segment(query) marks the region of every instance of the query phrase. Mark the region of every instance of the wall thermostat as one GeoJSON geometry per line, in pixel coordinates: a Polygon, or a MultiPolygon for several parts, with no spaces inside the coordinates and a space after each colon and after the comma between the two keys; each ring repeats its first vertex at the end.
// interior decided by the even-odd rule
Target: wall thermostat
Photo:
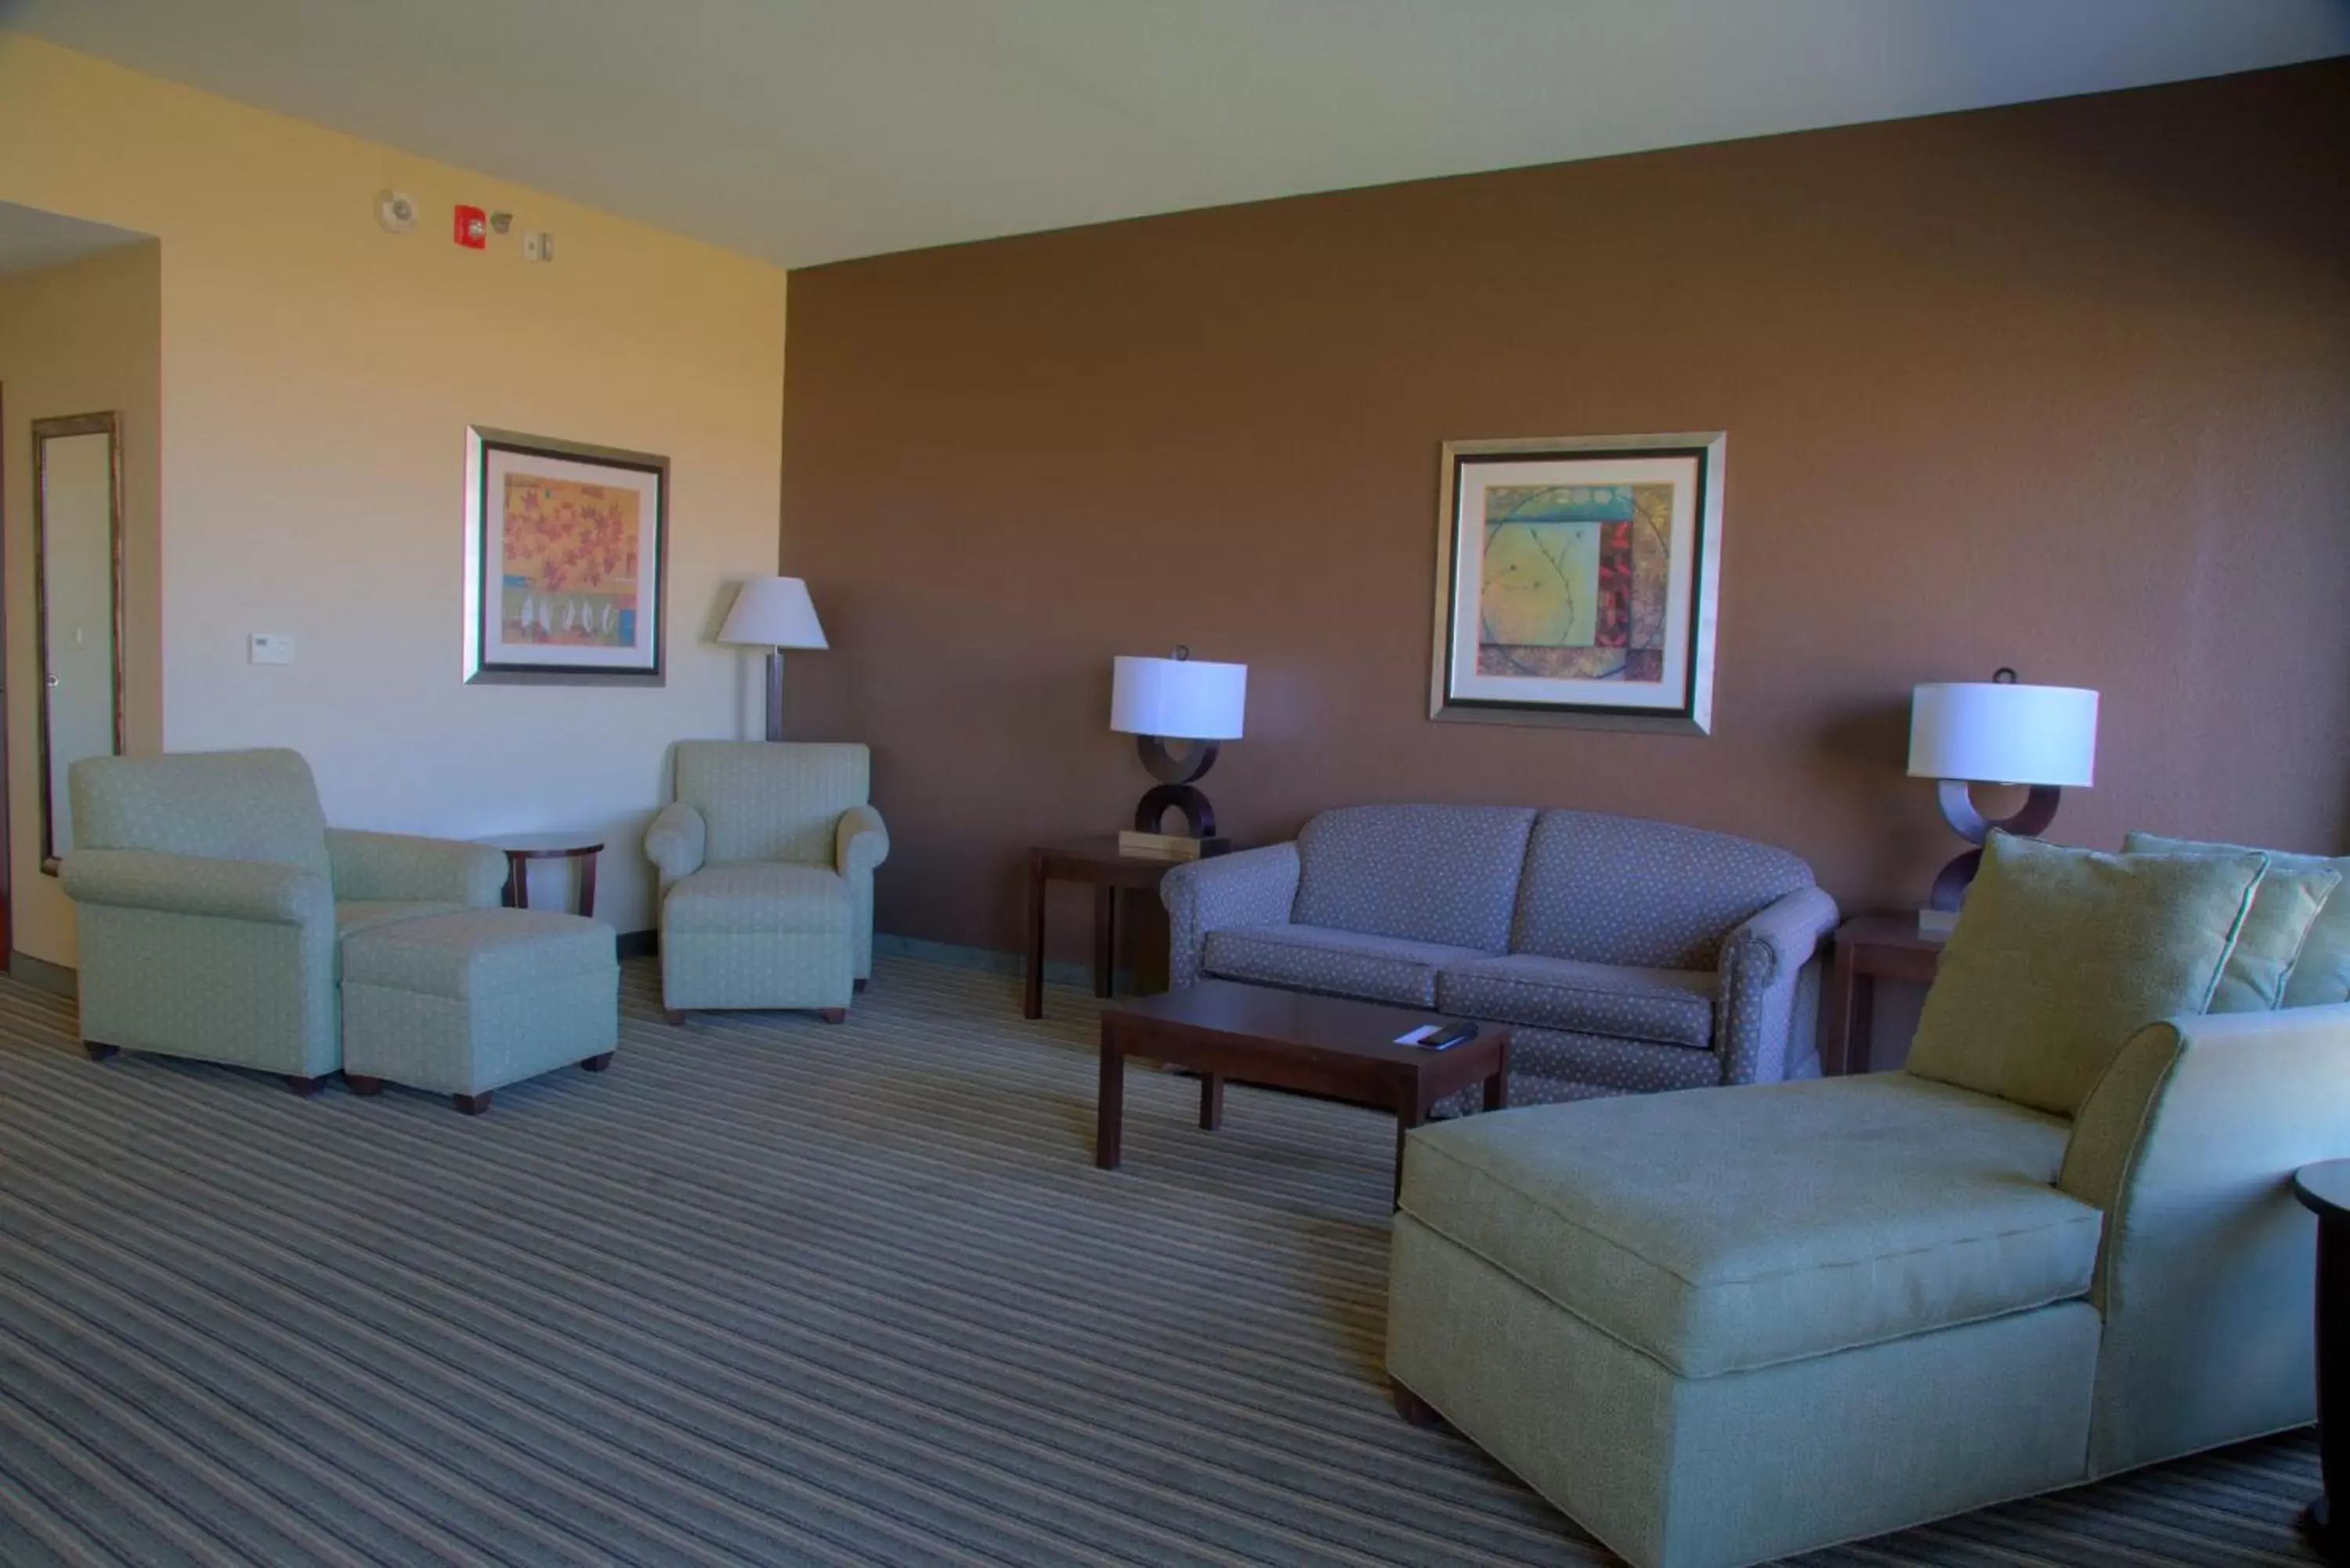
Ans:
{"type": "Polygon", "coordinates": [[[414,226],[418,212],[417,204],[413,198],[403,192],[386,189],[377,194],[376,213],[380,224],[390,233],[400,234],[410,232],[414,226]]]}

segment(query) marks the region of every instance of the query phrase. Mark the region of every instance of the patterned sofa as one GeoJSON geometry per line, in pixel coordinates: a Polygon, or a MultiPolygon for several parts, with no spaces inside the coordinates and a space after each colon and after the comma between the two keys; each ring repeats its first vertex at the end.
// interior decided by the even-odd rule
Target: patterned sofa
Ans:
{"type": "Polygon", "coordinates": [[[1409,804],[1335,808],[1310,820],[1295,841],[1188,864],[1168,874],[1160,892],[1170,920],[1170,985],[1209,977],[1428,1008],[1513,1027],[1512,1098],[1517,1104],[1816,1075],[1817,943],[1835,925],[1838,910],[1799,857],[1750,840],[1648,820],[1581,811],[1409,804]]]}

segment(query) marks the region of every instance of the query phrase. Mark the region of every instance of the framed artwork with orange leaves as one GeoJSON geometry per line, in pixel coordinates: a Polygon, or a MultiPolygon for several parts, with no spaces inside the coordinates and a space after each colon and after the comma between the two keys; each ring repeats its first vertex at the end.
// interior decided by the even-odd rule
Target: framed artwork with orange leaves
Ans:
{"type": "Polygon", "coordinates": [[[657,685],[664,683],[664,584],[668,460],[660,456],[473,427],[468,433],[465,680],[474,683],[521,682],[657,685]]]}
{"type": "Polygon", "coordinates": [[[1722,431],[1651,435],[1455,441],[1443,445],[1430,716],[1439,720],[1711,733],[1719,580],[1722,431]]]}

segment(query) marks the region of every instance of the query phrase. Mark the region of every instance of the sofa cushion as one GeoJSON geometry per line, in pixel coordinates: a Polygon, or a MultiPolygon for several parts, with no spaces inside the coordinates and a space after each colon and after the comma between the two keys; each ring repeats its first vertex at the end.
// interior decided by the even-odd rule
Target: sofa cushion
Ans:
{"type": "Polygon", "coordinates": [[[846,933],[852,929],[853,900],[847,880],[832,870],[817,867],[775,863],[751,863],[708,867],[674,885],[662,904],[661,928],[664,932],[749,933],[846,933]]]}
{"type": "Polygon", "coordinates": [[[1716,974],[1600,964],[1529,955],[1468,960],[1448,966],[1439,976],[1435,1006],[1447,1013],[1542,1028],[1706,1049],[1711,1041],[1716,974]]]}
{"type": "Polygon", "coordinates": [[[2067,1116],[2075,1113],[2108,1064],[2140,1028],[2170,1016],[2205,1012],[2268,864],[2260,853],[2200,857],[2109,854],[2051,845],[1994,830],[1928,994],[1905,1067],[1911,1073],[2067,1116]]]}
{"type": "Polygon", "coordinates": [[[2082,1296],[2091,1283],[2102,1214],[2051,1186],[2065,1149],[2066,1122],[2002,1100],[1894,1073],[1766,1085],[1741,1085],[1509,1110],[1419,1128],[1408,1138],[1400,1208],[1590,1324],[1687,1377],[1706,1377],[1876,1344],[2082,1296]]]}
{"type": "Polygon", "coordinates": [[[1218,929],[1207,935],[1202,970],[1211,976],[1424,1008],[1436,1006],[1437,972],[1447,964],[1481,956],[1471,950],[1305,925],[1273,924],[1218,929]]]}
{"type": "Polygon", "coordinates": [[[2257,849],[2230,844],[2173,839],[2134,831],[2125,836],[2124,852],[2168,854],[2266,854],[2271,862],[2210,1010],[2214,1012],[2326,1004],[2350,1000],[2350,895],[2324,880],[2327,871],[2350,880],[2350,857],[2334,858],[2257,849]],[[2269,996],[2264,981],[2275,978],[2266,968],[2281,960],[2284,966],[2280,993],[2269,996]],[[2312,898],[2319,904],[2313,919],[2300,919],[2312,898]]]}
{"type": "Polygon", "coordinates": [[[1548,810],[1534,823],[1516,898],[1508,951],[1596,962],[1680,971],[1714,970],[1723,940],[1731,930],[1783,896],[1814,884],[1807,863],[1783,849],[1735,836],[1635,817],[1578,811],[1548,810]]]}
{"type": "Polygon", "coordinates": [[[1409,805],[1344,807],[1322,812],[1299,833],[1300,880],[1291,917],[1300,924],[1419,942],[1440,943],[1495,955],[1507,950],[1511,918],[1534,811],[1528,808],[1409,805]]]}

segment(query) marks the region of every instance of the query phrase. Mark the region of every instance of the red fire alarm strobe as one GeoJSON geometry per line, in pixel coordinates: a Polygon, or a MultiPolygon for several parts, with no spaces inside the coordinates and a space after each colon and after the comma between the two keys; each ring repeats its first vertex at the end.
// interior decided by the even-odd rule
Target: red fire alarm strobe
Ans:
{"type": "Polygon", "coordinates": [[[459,205],[454,210],[454,241],[459,245],[478,250],[485,248],[488,228],[485,212],[478,207],[459,205]]]}

